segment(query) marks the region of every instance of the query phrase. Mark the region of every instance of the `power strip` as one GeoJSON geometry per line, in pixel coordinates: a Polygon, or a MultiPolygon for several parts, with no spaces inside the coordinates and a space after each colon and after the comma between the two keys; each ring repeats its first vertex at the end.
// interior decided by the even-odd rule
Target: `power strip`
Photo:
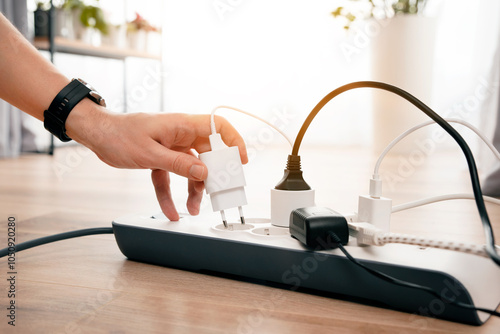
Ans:
{"type": "Polygon", "coordinates": [[[460,308],[445,302],[445,298],[454,298],[461,302],[495,310],[500,302],[500,285],[491,282],[500,282],[500,268],[489,259],[473,255],[453,251],[398,244],[392,244],[381,247],[357,246],[354,240],[345,247],[352,255],[366,265],[403,280],[430,287],[439,292],[444,298],[439,300],[423,291],[397,286],[375,278],[349,261],[339,250],[317,251],[305,248],[300,242],[292,238],[287,228],[273,226],[267,218],[247,218],[245,226],[238,222],[230,222],[227,230],[216,213],[204,213],[199,216],[184,216],[177,222],[168,221],[163,215],[133,215],[116,219],[112,224],[117,244],[124,255],[131,260],[193,271],[208,271],[279,283],[292,289],[307,288],[381,302],[391,308],[407,312],[469,324],[480,325],[490,318],[488,314],[460,308]]]}

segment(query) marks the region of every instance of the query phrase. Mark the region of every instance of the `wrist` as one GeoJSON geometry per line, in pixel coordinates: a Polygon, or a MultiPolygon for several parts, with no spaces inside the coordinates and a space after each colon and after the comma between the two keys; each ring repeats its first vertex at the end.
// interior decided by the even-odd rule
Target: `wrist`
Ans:
{"type": "Polygon", "coordinates": [[[99,105],[106,106],[104,99],[89,85],[81,79],[73,79],[70,83],[65,86],[56,96],[51,103],[48,109],[44,111],[44,127],[50,132],[62,141],[65,142],[72,140],[68,135],[66,131],[66,121],[72,111],[82,100],[86,98],[99,105]]]}
{"type": "Polygon", "coordinates": [[[85,98],[75,106],[69,115],[66,121],[66,134],[74,140],[93,150],[97,143],[102,140],[104,132],[102,129],[103,126],[109,126],[109,121],[107,120],[110,114],[105,107],[98,105],[87,98],[85,98]]]}

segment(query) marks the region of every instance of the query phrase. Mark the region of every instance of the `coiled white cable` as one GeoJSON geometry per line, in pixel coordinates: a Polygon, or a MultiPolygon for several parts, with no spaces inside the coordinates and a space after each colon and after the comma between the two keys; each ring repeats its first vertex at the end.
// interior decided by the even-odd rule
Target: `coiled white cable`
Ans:
{"type": "Polygon", "coordinates": [[[489,257],[485,250],[484,245],[480,245],[471,243],[453,241],[449,240],[424,237],[398,233],[389,232],[378,235],[374,242],[379,246],[391,243],[399,243],[412,245],[416,245],[422,247],[427,247],[451,250],[466,253],[477,255],[485,257],[489,257]]]}
{"type": "Polygon", "coordinates": [[[436,248],[462,252],[485,257],[489,257],[485,249],[485,246],[477,244],[436,238],[432,238],[392,232],[385,232],[368,223],[353,223],[348,223],[350,236],[356,238],[359,244],[363,244],[377,246],[381,246],[392,243],[397,243],[413,245],[424,247],[436,248]]]}

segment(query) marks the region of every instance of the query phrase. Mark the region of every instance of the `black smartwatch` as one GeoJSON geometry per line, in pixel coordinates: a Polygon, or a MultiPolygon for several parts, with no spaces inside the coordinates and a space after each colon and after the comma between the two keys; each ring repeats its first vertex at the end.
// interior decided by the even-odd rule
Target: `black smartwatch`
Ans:
{"type": "Polygon", "coordinates": [[[72,81],[59,92],[50,105],[48,109],[44,111],[44,127],[63,142],[67,142],[72,139],[66,134],[65,122],[69,114],[76,105],[84,98],[88,98],[97,104],[102,106],[106,106],[105,101],[91,86],[81,79],[72,79],[72,81]]]}

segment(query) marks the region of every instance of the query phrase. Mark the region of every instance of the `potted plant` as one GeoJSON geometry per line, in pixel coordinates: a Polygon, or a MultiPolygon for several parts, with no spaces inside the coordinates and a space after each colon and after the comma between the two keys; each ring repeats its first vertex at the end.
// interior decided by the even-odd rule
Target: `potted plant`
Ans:
{"type": "Polygon", "coordinates": [[[102,43],[108,45],[118,48],[122,48],[122,49],[127,47],[127,36],[126,25],[122,24],[108,24],[108,33],[102,36],[102,43]]]}
{"type": "Polygon", "coordinates": [[[137,12],[135,19],[127,24],[127,35],[129,46],[133,49],[140,51],[156,53],[157,50],[155,50],[156,46],[160,45],[159,37],[159,29],[150,24],[151,23],[139,14],[137,12]]]}
{"type": "Polygon", "coordinates": [[[85,29],[84,30],[84,35],[81,39],[85,42],[96,46],[101,44],[101,34],[106,35],[108,32],[108,23],[106,22],[104,14],[102,9],[95,5],[84,5],[81,9],[79,20],[85,29]]]}
{"type": "MultiPolygon", "coordinates": [[[[431,102],[432,94],[434,47],[436,24],[436,19],[423,15],[428,1],[424,0],[351,0],[347,3],[353,6],[336,7],[331,14],[338,19],[342,19],[343,28],[360,41],[365,41],[361,45],[353,43],[349,47],[350,57],[366,50],[370,52],[372,72],[372,79],[395,85],[406,90],[420,99],[427,104],[431,102]]],[[[373,92],[373,140],[374,148],[378,151],[382,149],[394,138],[402,132],[422,120],[426,120],[425,115],[414,110],[410,110],[410,105],[398,97],[378,92],[373,92]]],[[[400,152],[408,150],[404,145],[397,145],[400,152]]]]}
{"type": "Polygon", "coordinates": [[[49,20],[48,1],[42,1],[40,0],[36,2],[36,9],[34,12],[34,31],[36,37],[47,37],[49,34],[49,20]]]}
{"type": "Polygon", "coordinates": [[[55,35],[69,39],[73,39],[77,38],[77,32],[79,35],[81,30],[81,26],[78,20],[78,16],[83,5],[82,0],[65,0],[59,3],[54,2],[55,8],[55,35]],[[75,20],[78,25],[79,26],[75,26],[75,20]]]}
{"type": "Polygon", "coordinates": [[[56,20],[58,28],[57,27],[58,31],[57,35],[70,39],[81,39],[83,32],[83,28],[79,20],[79,16],[84,5],[82,0],[64,0],[56,9],[56,20]]]}
{"type": "Polygon", "coordinates": [[[336,18],[344,18],[344,29],[348,30],[355,21],[360,20],[364,20],[373,18],[378,20],[390,18],[396,15],[405,14],[419,14],[424,12],[428,1],[426,0],[384,0],[380,1],[368,0],[351,0],[351,6],[346,7],[342,6],[338,6],[330,13],[336,18]]]}

